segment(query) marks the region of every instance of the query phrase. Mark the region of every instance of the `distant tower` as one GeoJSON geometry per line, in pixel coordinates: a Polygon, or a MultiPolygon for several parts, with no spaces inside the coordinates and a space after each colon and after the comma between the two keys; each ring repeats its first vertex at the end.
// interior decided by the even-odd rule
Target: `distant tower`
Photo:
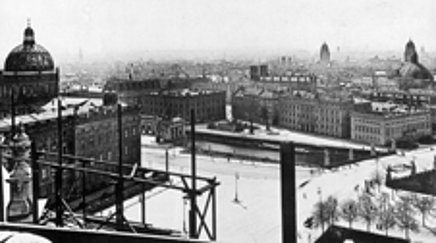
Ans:
{"type": "Polygon", "coordinates": [[[409,39],[409,40],[406,45],[404,55],[405,62],[416,63],[414,64],[418,63],[418,56],[415,47],[415,45],[412,40],[409,39]]]}
{"type": "Polygon", "coordinates": [[[330,62],[330,53],[328,45],[324,42],[321,47],[320,54],[320,62],[324,64],[329,64],[330,62]]]}

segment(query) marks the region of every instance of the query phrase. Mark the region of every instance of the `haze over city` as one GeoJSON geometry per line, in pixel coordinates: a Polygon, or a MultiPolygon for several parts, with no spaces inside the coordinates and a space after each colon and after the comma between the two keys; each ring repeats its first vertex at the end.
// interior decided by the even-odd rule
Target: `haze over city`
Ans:
{"type": "Polygon", "coordinates": [[[23,29],[26,25],[26,20],[30,17],[32,26],[36,29],[36,41],[45,45],[60,62],[78,55],[80,49],[87,58],[117,58],[136,57],[151,58],[166,54],[205,57],[212,55],[222,57],[238,55],[268,53],[290,53],[297,50],[302,50],[313,54],[319,52],[319,47],[325,40],[334,51],[349,52],[377,52],[392,51],[400,55],[407,40],[411,37],[420,49],[423,45],[426,51],[431,52],[436,50],[435,16],[436,2],[431,0],[416,1],[408,0],[363,0],[351,1],[331,0],[327,1],[303,0],[290,1],[286,0],[259,0],[213,1],[191,0],[178,1],[174,0],[126,1],[116,0],[97,0],[59,1],[41,0],[33,1],[21,0],[17,1],[0,1],[0,28],[1,36],[0,55],[5,57],[12,47],[21,42],[23,29]]]}
{"type": "Polygon", "coordinates": [[[73,243],[77,242],[218,243],[332,243],[357,242],[434,243],[436,236],[436,16],[436,0],[218,0],[24,0],[12,1],[0,0],[0,170],[0,242],[73,243]]]}

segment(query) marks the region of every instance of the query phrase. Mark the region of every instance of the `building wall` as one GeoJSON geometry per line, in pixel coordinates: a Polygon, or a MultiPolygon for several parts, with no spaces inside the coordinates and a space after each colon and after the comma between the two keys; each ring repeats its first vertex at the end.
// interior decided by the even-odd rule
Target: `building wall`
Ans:
{"type": "Polygon", "coordinates": [[[241,96],[237,95],[239,96],[233,96],[232,101],[232,117],[235,119],[243,120],[248,121],[252,120],[254,122],[258,122],[258,123],[262,122],[259,113],[260,102],[260,98],[256,96],[252,95],[245,95],[241,96]]]}
{"type": "Polygon", "coordinates": [[[38,107],[43,105],[57,96],[58,94],[59,70],[57,69],[54,71],[45,71],[41,72],[33,71],[27,71],[15,72],[3,71],[0,75],[2,76],[0,84],[0,117],[4,117],[11,113],[12,89],[14,94],[15,114],[26,114],[35,111],[38,107]]]}
{"type": "MultiPolygon", "coordinates": [[[[100,107],[99,109],[75,116],[71,115],[63,116],[62,121],[62,127],[63,153],[66,154],[98,159],[114,161],[118,161],[118,131],[116,111],[116,107],[100,107]]],[[[58,139],[58,130],[56,117],[35,122],[24,123],[25,131],[36,145],[38,151],[52,152],[53,155],[46,156],[42,159],[52,162],[57,163],[58,139]]],[[[123,108],[123,162],[127,164],[132,164],[140,162],[140,125],[139,110],[136,108],[123,108]]],[[[54,194],[54,177],[55,169],[48,166],[40,166],[40,197],[46,197],[54,194]]],[[[63,174],[64,181],[63,186],[63,192],[70,195],[81,192],[81,180],[78,180],[80,173],[69,170],[65,170],[63,174]]],[[[111,181],[108,177],[95,176],[94,174],[87,174],[88,189],[96,188],[111,181]]],[[[62,163],[66,164],[79,163],[75,161],[64,159],[62,163]]],[[[100,164],[93,164],[92,167],[99,168],[103,168],[100,164]]]]}
{"type": "Polygon", "coordinates": [[[236,119],[248,121],[252,121],[258,123],[265,123],[265,115],[268,115],[269,124],[277,125],[279,117],[278,96],[270,97],[264,97],[261,95],[235,95],[232,99],[232,118],[236,119]],[[265,111],[268,114],[264,114],[265,111]]]}
{"type": "Polygon", "coordinates": [[[290,129],[305,132],[331,136],[344,138],[348,138],[350,135],[350,130],[349,126],[350,122],[350,117],[349,115],[353,108],[353,105],[351,101],[340,101],[326,100],[318,98],[312,98],[293,96],[282,96],[279,101],[280,110],[279,117],[279,125],[290,129]]]}
{"type": "Polygon", "coordinates": [[[131,106],[137,105],[143,103],[143,95],[161,90],[168,90],[190,88],[196,86],[201,86],[208,82],[208,79],[204,78],[180,78],[148,79],[142,80],[120,79],[112,78],[107,81],[105,85],[104,90],[112,91],[116,92],[118,96],[118,100],[127,104],[131,106]]]}
{"type": "MultiPolygon", "coordinates": [[[[113,107],[106,107],[88,114],[79,116],[77,120],[77,124],[75,128],[75,155],[90,158],[115,162],[119,162],[119,136],[117,110],[115,106],[113,107]]],[[[140,163],[140,118],[136,109],[132,108],[123,108],[122,117],[122,157],[123,163],[132,165],[136,163],[140,163]]],[[[97,188],[105,185],[111,179],[105,176],[89,176],[88,181],[89,189],[97,188]]],[[[92,167],[108,170],[116,171],[116,167],[99,164],[95,163],[92,167]]]]}
{"type": "MultiPolygon", "coordinates": [[[[58,130],[57,119],[50,119],[24,124],[25,130],[32,142],[34,142],[38,151],[42,151],[54,153],[52,156],[46,156],[43,158],[51,161],[57,161],[58,141],[58,130]]],[[[62,134],[63,138],[62,149],[64,154],[74,154],[75,149],[74,144],[75,135],[74,134],[74,119],[70,115],[62,118],[62,134]]],[[[46,197],[54,193],[54,174],[56,169],[46,166],[40,166],[40,197],[46,197]]],[[[71,185],[74,180],[74,172],[67,170],[63,174],[64,181],[63,188],[64,191],[71,189],[71,185]]],[[[65,159],[62,163],[68,164],[71,162],[65,159]]]]}
{"type": "Polygon", "coordinates": [[[174,95],[170,93],[161,94],[155,93],[144,94],[141,99],[142,111],[144,114],[149,115],[165,117],[180,117],[187,121],[190,121],[190,110],[195,109],[196,118],[197,122],[202,122],[215,121],[225,119],[225,91],[209,91],[207,92],[200,92],[196,94],[186,95],[174,95]]]}
{"type": "Polygon", "coordinates": [[[407,137],[414,138],[419,138],[419,137],[432,134],[431,116],[429,111],[421,111],[419,112],[413,112],[400,115],[386,115],[371,113],[353,112],[351,115],[351,139],[356,141],[363,142],[370,144],[381,145],[385,145],[393,139],[397,140],[398,139],[407,137]]]}

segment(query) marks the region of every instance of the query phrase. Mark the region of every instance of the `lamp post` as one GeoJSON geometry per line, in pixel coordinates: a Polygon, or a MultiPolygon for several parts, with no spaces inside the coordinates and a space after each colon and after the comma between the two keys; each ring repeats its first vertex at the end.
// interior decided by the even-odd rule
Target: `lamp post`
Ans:
{"type": "Polygon", "coordinates": [[[235,193],[234,197],[233,202],[238,203],[240,202],[238,198],[238,186],[239,174],[237,171],[235,174],[235,193]]]}

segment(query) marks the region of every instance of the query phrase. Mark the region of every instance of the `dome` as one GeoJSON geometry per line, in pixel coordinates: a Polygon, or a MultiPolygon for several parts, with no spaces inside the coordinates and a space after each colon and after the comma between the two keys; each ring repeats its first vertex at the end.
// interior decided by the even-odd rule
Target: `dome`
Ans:
{"type": "Polygon", "coordinates": [[[402,66],[399,71],[400,75],[405,78],[420,79],[428,79],[433,80],[433,76],[428,69],[427,69],[422,65],[419,63],[405,62],[402,66]]]}
{"type": "Polygon", "coordinates": [[[4,67],[4,71],[43,71],[54,70],[54,63],[52,58],[49,52],[43,47],[35,43],[35,37],[33,29],[29,25],[24,32],[24,38],[23,43],[14,48],[9,54],[6,59],[4,67]]]}

